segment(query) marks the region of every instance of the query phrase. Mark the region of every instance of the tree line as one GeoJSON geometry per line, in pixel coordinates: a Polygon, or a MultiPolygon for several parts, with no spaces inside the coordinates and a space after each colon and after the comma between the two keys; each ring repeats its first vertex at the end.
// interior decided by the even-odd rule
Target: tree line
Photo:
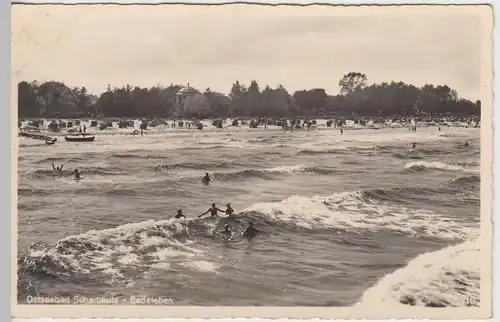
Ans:
{"type": "Polygon", "coordinates": [[[455,90],[446,85],[433,86],[429,84],[419,87],[401,82],[369,84],[366,74],[351,72],[344,75],[338,83],[340,90],[338,95],[329,95],[321,88],[299,90],[291,94],[281,84],[274,88],[268,85],[261,88],[257,81],[253,80],[247,85],[237,81],[233,83],[228,95],[216,92],[208,88],[202,92],[192,88],[187,98],[180,103],[176,98],[177,94],[184,86],[171,84],[167,88],[159,85],[148,88],[129,85],[111,88],[109,84],[107,90],[98,96],[90,94],[85,87],[70,87],[61,82],[52,81],[43,83],[22,81],[18,85],[18,107],[19,117],[69,117],[81,115],[90,116],[131,117],[195,117],[200,118],[219,117],[320,117],[359,116],[383,117],[390,116],[411,116],[441,114],[464,115],[480,115],[481,101],[474,102],[459,97],[455,90]]]}

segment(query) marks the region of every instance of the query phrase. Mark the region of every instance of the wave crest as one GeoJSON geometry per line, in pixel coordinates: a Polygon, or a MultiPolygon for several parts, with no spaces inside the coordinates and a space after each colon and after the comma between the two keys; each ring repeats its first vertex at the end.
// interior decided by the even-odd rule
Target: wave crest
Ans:
{"type": "MultiPolygon", "coordinates": [[[[382,230],[390,230],[400,234],[415,236],[423,235],[453,240],[458,239],[466,239],[477,234],[477,227],[467,227],[456,218],[448,217],[428,211],[419,209],[412,209],[400,206],[384,201],[391,192],[375,191],[362,191],[338,193],[326,197],[316,196],[312,197],[292,196],[280,202],[268,203],[257,203],[244,211],[256,211],[263,214],[272,221],[287,225],[309,229],[332,229],[360,233],[364,230],[375,232],[382,230]]],[[[431,194],[431,190],[425,192],[431,194]]]]}
{"type": "Polygon", "coordinates": [[[449,164],[437,161],[432,162],[424,161],[417,161],[415,162],[410,162],[405,164],[404,168],[409,171],[426,171],[431,170],[454,171],[479,171],[471,165],[457,163],[453,164],[449,164]]]}
{"type": "MultiPolygon", "coordinates": [[[[112,284],[132,281],[134,276],[127,276],[122,269],[127,266],[136,266],[147,267],[165,263],[172,264],[169,260],[192,258],[203,255],[203,250],[190,245],[194,243],[191,238],[193,233],[200,235],[213,228],[209,225],[200,224],[200,221],[180,220],[169,219],[169,220],[156,221],[152,220],[138,223],[127,224],[110,229],[89,231],[81,235],[69,236],[58,241],[54,247],[42,247],[35,245],[30,248],[30,255],[20,258],[18,268],[26,273],[35,274],[41,274],[60,277],[73,275],[83,278],[91,279],[95,278],[100,280],[103,275],[107,277],[107,283],[112,284]]],[[[185,261],[175,261],[179,265],[185,265],[185,261]]]]}
{"type": "Polygon", "coordinates": [[[446,248],[435,252],[423,254],[412,260],[404,267],[384,277],[364,293],[361,300],[356,306],[361,306],[386,305],[390,307],[397,305],[405,305],[429,307],[451,307],[480,306],[480,250],[478,241],[468,241],[459,245],[446,248]]]}

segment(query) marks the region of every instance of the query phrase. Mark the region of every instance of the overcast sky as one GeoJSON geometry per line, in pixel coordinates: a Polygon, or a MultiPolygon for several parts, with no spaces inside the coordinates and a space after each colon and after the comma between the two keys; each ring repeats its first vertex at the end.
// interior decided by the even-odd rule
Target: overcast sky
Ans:
{"type": "Polygon", "coordinates": [[[189,83],[200,90],[208,88],[228,94],[235,79],[246,84],[255,78],[261,86],[282,84],[291,92],[298,89],[325,88],[329,94],[338,94],[338,81],[347,72],[358,71],[366,74],[369,82],[402,81],[420,86],[426,83],[447,84],[458,91],[459,95],[474,100],[480,97],[481,73],[481,43],[489,40],[486,31],[490,27],[480,15],[469,7],[434,7],[430,6],[410,7],[278,7],[237,5],[215,6],[192,6],[174,5],[152,6],[52,6],[14,5],[12,9],[13,73],[16,80],[60,80],[71,86],[86,86],[91,93],[98,94],[106,89],[107,85],[120,86],[127,84],[145,86],[189,83]]]}

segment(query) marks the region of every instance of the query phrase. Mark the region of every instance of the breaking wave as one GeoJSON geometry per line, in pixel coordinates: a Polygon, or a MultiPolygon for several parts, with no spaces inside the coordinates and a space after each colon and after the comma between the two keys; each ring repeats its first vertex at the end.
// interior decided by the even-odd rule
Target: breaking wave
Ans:
{"type": "MultiPolygon", "coordinates": [[[[293,196],[279,202],[265,203],[258,203],[244,210],[248,212],[254,211],[265,215],[268,219],[281,224],[309,229],[331,229],[359,233],[365,230],[375,232],[383,230],[389,230],[399,234],[417,237],[421,235],[453,240],[463,240],[477,235],[478,231],[474,224],[468,226],[457,218],[447,216],[420,209],[414,209],[386,201],[392,199],[385,197],[390,193],[379,190],[372,191],[363,191],[339,193],[324,197],[320,196],[309,197],[293,196]]],[[[432,195],[432,189],[425,192],[432,195]]],[[[413,194],[411,190],[405,193],[413,194]]]]}
{"type": "Polygon", "coordinates": [[[470,187],[480,183],[481,181],[480,176],[478,175],[471,175],[467,176],[460,176],[452,180],[452,184],[455,185],[466,188],[470,188],[470,187]]]}
{"type": "Polygon", "coordinates": [[[423,254],[412,260],[404,267],[390,274],[385,276],[372,287],[364,292],[361,301],[356,305],[363,306],[384,305],[391,308],[397,305],[406,305],[428,307],[451,307],[480,306],[480,249],[478,240],[464,242],[456,246],[451,246],[435,252],[423,254]]]}
{"type": "Polygon", "coordinates": [[[210,163],[210,162],[197,163],[189,162],[188,163],[168,164],[161,164],[155,165],[154,170],[157,171],[169,171],[183,169],[198,169],[219,168],[228,168],[242,166],[242,164],[237,163],[215,162],[210,163]]]}
{"type": "Polygon", "coordinates": [[[475,166],[468,164],[459,164],[461,163],[449,164],[445,163],[436,161],[432,162],[422,161],[415,161],[417,162],[412,162],[405,164],[404,169],[411,171],[425,171],[432,170],[455,171],[480,171],[475,166]]]}
{"type": "Polygon", "coordinates": [[[18,269],[26,273],[56,276],[76,276],[89,279],[99,278],[100,274],[107,276],[106,283],[111,284],[133,281],[133,276],[126,276],[126,265],[157,266],[163,264],[174,264],[167,259],[182,259],[175,262],[179,265],[186,264],[181,260],[186,258],[195,259],[203,255],[203,250],[189,245],[193,244],[191,237],[196,231],[200,236],[211,227],[201,225],[193,226],[193,222],[182,220],[171,220],[155,221],[151,220],[144,222],[127,224],[110,229],[90,231],[80,235],[66,237],[57,242],[56,246],[31,245],[29,255],[20,258],[18,269]]]}
{"type": "Polygon", "coordinates": [[[215,173],[215,179],[228,179],[242,177],[266,177],[267,175],[278,174],[330,174],[336,172],[332,169],[328,169],[323,167],[310,167],[302,165],[295,165],[291,166],[283,166],[270,168],[260,169],[255,169],[243,170],[231,173],[215,173]]]}
{"type": "MultiPolygon", "coordinates": [[[[220,259],[209,251],[209,244],[218,238],[224,224],[230,221],[233,232],[241,232],[248,219],[256,221],[263,230],[287,230],[291,229],[326,230],[359,234],[366,232],[390,231],[397,234],[416,237],[427,236],[453,240],[466,240],[477,236],[477,227],[473,224],[468,226],[457,218],[449,217],[429,211],[403,207],[392,201],[391,195],[443,193],[438,190],[429,188],[399,188],[386,190],[380,189],[352,192],[338,193],[328,196],[317,196],[311,197],[293,196],[279,202],[261,203],[254,204],[234,217],[217,218],[147,221],[122,225],[115,228],[89,231],[80,235],[69,236],[58,241],[55,246],[41,245],[31,245],[28,255],[20,257],[18,261],[18,269],[25,275],[43,275],[48,278],[61,279],[67,278],[84,283],[98,282],[104,277],[105,283],[112,285],[120,284],[133,285],[137,271],[147,274],[150,270],[176,271],[190,269],[216,275],[221,266],[220,259]],[[134,274],[127,273],[127,267],[133,267],[134,274]]],[[[413,289],[408,286],[408,296],[404,297],[408,303],[425,303],[424,295],[411,293],[413,289]]],[[[475,283],[475,274],[462,274],[463,283],[475,283]]],[[[20,284],[21,293],[32,291],[30,285],[20,284]]],[[[379,282],[394,295],[398,289],[387,288],[388,282],[379,282]]],[[[446,303],[432,298],[432,303],[446,303]]],[[[448,306],[456,302],[446,299],[448,306]]],[[[276,171],[292,171],[288,168],[284,168],[276,171]]],[[[449,260],[443,263],[452,263],[452,255],[449,260]]],[[[410,263],[410,267],[421,267],[410,263]]],[[[442,264],[442,257],[436,256],[442,264]]],[[[371,293],[366,293],[364,297],[369,297],[371,293]]],[[[461,284],[460,280],[454,284],[461,284]]]]}
{"type": "MultiPolygon", "coordinates": [[[[211,174],[211,179],[217,181],[243,180],[246,179],[251,178],[272,179],[273,176],[280,175],[307,174],[316,174],[327,175],[337,172],[333,168],[319,167],[313,167],[302,165],[293,165],[289,166],[282,166],[269,168],[255,169],[248,169],[230,172],[216,172],[211,174]]],[[[201,176],[186,175],[188,176],[181,176],[180,180],[195,181],[199,181],[201,176]]]]}
{"type": "MultiPolygon", "coordinates": [[[[123,169],[111,167],[77,167],[80,172],[84,175],[103,175],[101,176],[114,175],[127,174],[127,172],[123,169]]],[[[24,176],[29,177],[41,178],[48,177],[65,177],[72,176],[73,169],[69,169],[64,166],[62,172],[57,172],[51,169],[43,169],[25,173],[24,176]]]]}

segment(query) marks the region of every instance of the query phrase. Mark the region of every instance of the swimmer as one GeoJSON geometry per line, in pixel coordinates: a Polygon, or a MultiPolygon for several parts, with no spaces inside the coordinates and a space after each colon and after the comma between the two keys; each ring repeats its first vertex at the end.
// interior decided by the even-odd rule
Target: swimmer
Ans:
{"type": "Polygon", "coordinates": [[[75,169],[74,171],[75,179],[80,179],[80,171],[79,173],[78,169],[75,169]]]}
{"type": "Polygon", "coordinates": [[[202,182],[205,184],[209,184],[211,181],[209,174],[210,173],[206,173],[204,177],[202,178],[202,182]]]}
{"type": "Polygon", "coordinates": [[[217,216],[219,211],[222,212],[224,212],[224,210],[222,210],[217,207],[215,203],[212,203],[211,209],[210,207],[205,213],[204,213],[197,217],[199,217],[200,218],[205,215],[209,213],[210,212],[212,217],[217,216]]]}
{"type": "Polygon", "coordinates": [[[226,224],[224,227],[224,231],[221,233],[224,235],[224,239],[228,240],[229,239],[232,237],[232,232],[230,230],[228,225],[226,224]]]}
{"type": "Polygon", "coordinates": [[[241,236],[244,237],[248,237],[249,239],[253,238],[256,234],[262,232],[254,227],[253,226],[253,221],[249,221],[247,228],[244,231],[241,236]]]}
{"type": "Polygon", "coordinates": [[[63,164],[59,167],[56,168],[54,165],[54,163],[52,163],[53,170],[59,172],[61,172],[63,168],[63,164]]]}
{"type": "Polygon", "coordinates": [[[234,210],[231,206],[231,203],[227,203],[226,205],[227,209],[226,208],[225,213],[227,216],[231,216],[234,212],[234,210]]]}
{"type": "Polygon", "coordinates": [[[470,146],[469,145],[468,141],[466,141],[464,146],[466,147],[470,146]]]}
{"type": "Polygon", "coordinates": [[[178,209],[180,210],[177,210],[177,213],[175,217],[174,218],[178,219],[182,218],[186,218],[186,216],[182,213],[182,209],[178,209]]]}

